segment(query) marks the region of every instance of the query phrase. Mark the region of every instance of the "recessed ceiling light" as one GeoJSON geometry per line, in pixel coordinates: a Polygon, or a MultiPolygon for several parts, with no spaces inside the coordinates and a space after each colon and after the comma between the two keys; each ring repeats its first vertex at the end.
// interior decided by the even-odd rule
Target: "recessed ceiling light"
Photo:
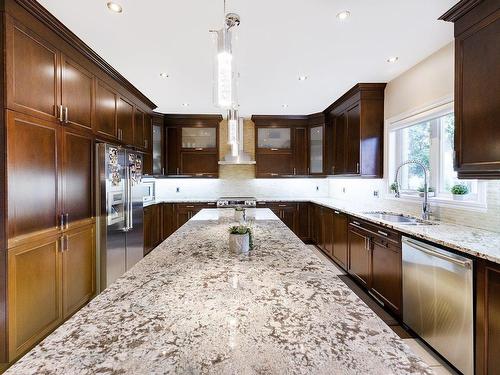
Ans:
{"type": "Polygon", "coordinates": [[[161,74],[160,72],[160,77],[163,78],[169,78],[169,75],[167,73],[163,72],[161,74]]]}
{"type": "Polygon", "coordinates": [[[299,81],[304,81],[308,79],[308,76],[304,75],[299,75],[298,78],[299,81]]]}
{"type": "Polygon", "coordinates": [[[188,107],[189,105],[189,103],[182,103],[183,108],[184,107],[188,107]]]}
{"type": "Polygon", "coordinates": [[[342,21],[347,19],[350,15],[350,12],[346,10],[345,11],[339,12],[336,16],[338,19],[342,21]]]}
{"type": "Polygon", "coordinates": [[[398,57],[396,56],[392,57],[387,58],[387,60],[386,61],[390,63],[394,63],[398,61],[398,57]]]}
{"type": "Polygon", "coordinates": [[[283,109],[284,108],[288,108],[289,105],[287,104],[282,104],[283,109]]]}
{"type": "Polygon", "coordinates": [[[122,6],[117,3],[111,1],[107,3],[107,8],[113,12],[117,13],[121,13],[122,11],[122,6]]]}

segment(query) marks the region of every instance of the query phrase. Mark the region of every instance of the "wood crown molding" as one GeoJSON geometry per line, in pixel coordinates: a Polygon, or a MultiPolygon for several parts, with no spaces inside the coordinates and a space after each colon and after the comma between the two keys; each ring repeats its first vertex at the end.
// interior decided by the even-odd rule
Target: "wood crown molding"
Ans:
{"type": "Polygon", "coordinates": [[[79,52],[90,60],[127,90],[134,95],[153,110],[158,107],[131,83],[78,37],[62,23],[46,9],[35,0],[15,0],[15,2],[50,29],[79,52]]]}
{"type": "Polygon", "coordinates": [[[455,5],[445,13],[437,19],[449,22],[455,22],[468,12],[484,0],[461,0],[455,5]]]}
{"type": "Polygon", "coordinates": [[[219,114],[163,114],[165,125],[173,127],[178,126],[187,126],[185,125],[194,126],[218,126],[221,121],[223,120],[223,116],[219,114]]]}
{"type": "Polygon", "coordinates": [[[354,95],[359,92],[368,91],[379,91],[384,90],[387,84],[385,83],[358,83],[349,90],[323,111],[323,113],[327,115],[330,112],[335,108],[354,95]]]}

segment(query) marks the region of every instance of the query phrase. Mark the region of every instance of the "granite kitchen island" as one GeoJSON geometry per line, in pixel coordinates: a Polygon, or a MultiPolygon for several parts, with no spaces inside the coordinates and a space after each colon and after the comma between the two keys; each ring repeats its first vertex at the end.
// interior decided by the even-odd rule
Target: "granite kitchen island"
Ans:
{"type": "Polygon", "coordinates": [[[233,209],[211,209],[200,212],[140,262],[9,369],[7,374],[162,374],[166,373],[197,374],[417,374],[433,373],[335,274],[334,269],[320,261],[269,209],[256,209],[254,221],[255,247],[248,256],[232,254],[228,249],[228,228],[233,222],[233,209]]]}

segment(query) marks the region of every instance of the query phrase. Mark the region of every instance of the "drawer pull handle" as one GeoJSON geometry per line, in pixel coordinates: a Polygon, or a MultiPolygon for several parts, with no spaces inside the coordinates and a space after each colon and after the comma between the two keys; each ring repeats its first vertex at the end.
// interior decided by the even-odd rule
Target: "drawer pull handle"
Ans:
{"type": "Polygon", "coordinates": [[[360,226],[361,224],[360,223],[356,221],[352,221],[353,224],[360,226]]]}
{"type": "Polygon", "coordinates": [[[385,232],[380,230],[377,230],[378,235],[379,234],[387,237],[388,235],[389,234],[385,232]]]}
{"type": "Polygon", "coordinates": [[[280,149],[276,148],[272,148],[269,150],[273,151],[277,151],[280,149]]]}
{"type": "Polygon", "coordinates": [[[194,208],[194,206],[186,206],[186,208],[194,208]]]}
{"type": "Polygon", "coordinates": [[[340,214],[340,212],[338,211],[334,211],[335,214],[340,214]]]}
{"type": "Polygon", "coordinates": [[[283,204],[279,204],[279,207],[287,207],[287,205],[283,204]]]}

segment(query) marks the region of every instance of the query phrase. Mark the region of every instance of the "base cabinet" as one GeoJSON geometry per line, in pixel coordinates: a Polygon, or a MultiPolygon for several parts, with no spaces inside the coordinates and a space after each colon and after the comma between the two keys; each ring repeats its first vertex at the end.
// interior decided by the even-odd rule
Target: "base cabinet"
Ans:
{"type": "Polygon", "coordinates": [[[367,288],[370,287],[371,252],[370,243],[370,236],[368,232],[361,228],[357,221],[351,221],[349,224],[349,253],[348,272],[358,280],[361,284],[367,288]]]}
{"type": "Polygon", "coordinates": [[[495,375],[500,374],[500,358],[499,354],[500,342],[500,265],[485,261],[477,261],[476,291],[476,374],[481,375],[495,375]]]}
{"type": "Polygon", "coordinates": [[[95,295],[95,224],[90,224],[50,237],[40,238],[34,246],[33,243],[18,246],[8,250],[8,286],[9,362],[23,354],[86,303],[95,295]]]}
{"type": "Polygon", "coordinates": [[[401,243],[393,243],[387,240],[381,239],[377,237],[373,237],[372,244],[372,264],[371,285],[370,292],[385,306],[396,314],[401,316],[402,296],[402,260],[401,243]]]}
{"type": "Polygon", "coordinates": [[[61,323],[63,318],[61,295],[61,236],[55,236],[41,241],[35,245],[25,245],[10,249],[8,253],[8,320],[9,362],[17,358],[61,323]]]}
{"type": "Polygon", "coordinates": [[[332,257],[343,269],[347,269],[348,257],[348,220],[347,215],[335,210],[333,212],[333,248],[332,257]]]}
{"type": "Polygon", "coordinates": [[[161,205],[155,204],[145,207],[144,208],[144,255],[148,254],[148,253],[161,243],[161,205]]]}
{"type": "Polygon", "coordinates": [[[65,248],[62,254],[62,259],[63,301],[63,318],[67,318],[87,303],[96,294],[96,276],[95,272],[96,268],[95,239],[95,227],[94,224],[74,229],[66,233],[63,238],[65,248]]]}

